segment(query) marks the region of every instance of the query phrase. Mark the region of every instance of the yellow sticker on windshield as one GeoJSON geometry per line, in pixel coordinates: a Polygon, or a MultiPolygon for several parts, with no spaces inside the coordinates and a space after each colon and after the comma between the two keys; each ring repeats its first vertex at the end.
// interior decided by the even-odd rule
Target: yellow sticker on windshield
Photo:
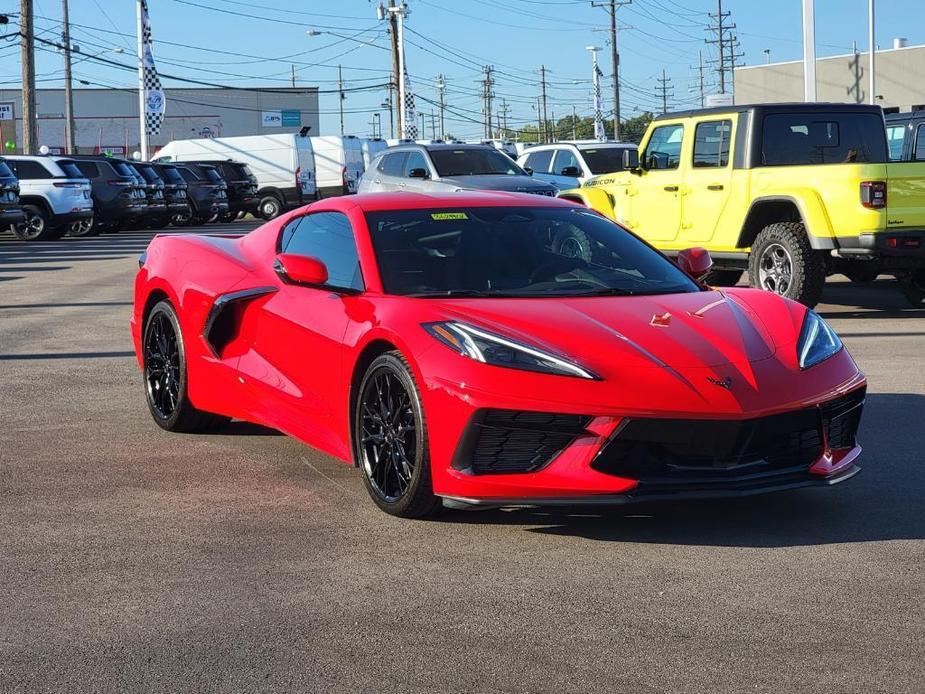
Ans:
{"type": "Polygon", "coordinates": [[[432,219],[437,221],[460,220],[467,220],[468,218],[467,214],[463,212],[446,212],[442,213],[432,213],[431,215],[432,219]]]}

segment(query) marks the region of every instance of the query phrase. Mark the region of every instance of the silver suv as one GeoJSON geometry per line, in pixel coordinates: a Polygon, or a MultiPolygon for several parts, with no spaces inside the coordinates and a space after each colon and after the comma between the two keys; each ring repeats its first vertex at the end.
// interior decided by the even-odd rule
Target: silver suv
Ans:
{"type": "Polygon", "coordinates": [[[489,145],[442,144],[404,144],[382,151],[363,175],[358,186],[358,193],[407,191],[425,193],[442,193],[463,190],[486,190],[516,192],[555,196],[559,190],[550,183],[534,179],[510,158],[489,145]]]}
{"type": "Polygon", "coordinates": [[[93,206],[90,183],[71,159],[21,155],[8,155],[3,158],[18,178],[20,187],[20,201],[25,217],[24,221],[11,227],[12,231],[21,239],[29,241],[56,239],[65,233],[72,222],[91,219],[93,215],[93,206]]]}

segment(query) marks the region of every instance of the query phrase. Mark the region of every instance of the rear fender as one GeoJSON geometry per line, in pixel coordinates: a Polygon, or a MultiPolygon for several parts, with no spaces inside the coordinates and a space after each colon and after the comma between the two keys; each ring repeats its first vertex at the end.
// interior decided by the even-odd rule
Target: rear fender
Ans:
{"type": "Polygon", "coordinates": [[[772,222],[803,221],[811,247],[817,250],[829,250],[836,247],[835,236],[831,219],[818,192],[811,189],[790,188],[785,192],[766,194],[752,201],[737,242],[737,248],[750,248],[760,230],[772,222]],[[795,221],[792,216],[799,217],[795,221]]]}

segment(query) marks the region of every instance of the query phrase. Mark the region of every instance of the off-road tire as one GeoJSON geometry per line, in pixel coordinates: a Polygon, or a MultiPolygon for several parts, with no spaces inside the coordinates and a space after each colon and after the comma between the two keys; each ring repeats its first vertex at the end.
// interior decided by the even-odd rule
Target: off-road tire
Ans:
{"type": "Polygon", "coordinates": [[[780,295],[799,302],[809,307],[815,306],[821,299],[826,277],[826,268],[823,256],[811,248],[805,227],[802,222],[780,222],[766,226],[757,236],[752,246],[748,264],[749,284],[753,287],[771,289],[761,282],[761,273],[762,263],[769,251],[778,248],[783,250],[789,258],[790,268],[790,277],[783,291],[775,291],[780,295]]]}

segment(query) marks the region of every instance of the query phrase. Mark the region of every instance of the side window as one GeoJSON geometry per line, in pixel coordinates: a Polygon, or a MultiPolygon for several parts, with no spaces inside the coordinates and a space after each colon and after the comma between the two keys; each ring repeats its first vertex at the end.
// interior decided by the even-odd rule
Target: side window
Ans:
{"type": "Polygon", "coordinates": [[[328,283],[332,286],[360,290],[364,288],[353,231],[349,221],[345,215],[335,212],[320,212],[313,214],[308,214],[289,223],[282,233],[280,248],[282,252],[315,257],[325,263],[329,277],[328,283]]]}
{"type": "Polygon", "coordinates": [[[524,165],[538,173],[549,173],[551,168],[551,160],[555,150],[544,150],[529,154],[524,165]]]}
{"type": "Polygon", "coordinates": [[[95,179],[100,176],[99,167],[94,163],[90,161],[82,161],[78,160],[75,163],[78,168],[83,175],[90,179],[95,179]]]}
{"type": "Polygon", "coordinates": [[[389,154],[384,156],[379,170],[385,175],[392,176],[401,176],[404,161],[408,154],[404,152],[399,152],[397,153],[389,154]]]}
{"type": "Polygon", "coordinates": [[[693,154],[693,166],[697,168],[722,168],[727,166],[729,162],[729,154],[732,120],[722,120],[698,123],[695,130],[695,134],[693,154]]]}
{"type": "Polygon", "coordinates": [[[660,126],[655,128],[647,144],[646,149],[642,158],[645,163],[646,170],[664,170],[677,169],[680,163],[681,151],[684,129],[682,124],[660,126]]]}
{"type": "Polygon", "coordinates": [[[565,175],[561,172],[567,167],[574,167],[578,169],[580,175],[582,170],[579,160],[571,150],[567,149],[561,149],[556,154],[553,169],[553,173],[560,175],[565,175]]]}
{"type": "Polygon", "coordinates": [[[892,125],[887,127],[887,133],[889,152],[889,157],[891,161],[901,161],[903,154],[903,147],[905,139],[906,126],[904,124],[900,125],[892,125]]]}
{"type": "Polygon", "coordinates": [[[11,163],[14,164],[14,169],[19,179],[24,180],[45,179],[52,178],[52,174],[43,166],[38,162],[27,160],[19,160],[11,163]]]}
{"type": "Polygon", "coordinates": [[[430,170],[423,154],[418,151],[410,151],[403,167],[402,177],[410,177],[411,170],[416,169],[423,169],[429,172],[430,170]]]}
{"type": "Polygon", "coordinates": [[[199,180],[198,176],[190,169],[186,167],[178,167],[178,170],[183,178],[189,183],[193,183],[199,180]]]}
{"type": "Polygon", "coordinates": [[[917,126],[916,139],[916,144],[913,158],[917,161],[925,160],[925,123],[924,123],[917,126]]]}

